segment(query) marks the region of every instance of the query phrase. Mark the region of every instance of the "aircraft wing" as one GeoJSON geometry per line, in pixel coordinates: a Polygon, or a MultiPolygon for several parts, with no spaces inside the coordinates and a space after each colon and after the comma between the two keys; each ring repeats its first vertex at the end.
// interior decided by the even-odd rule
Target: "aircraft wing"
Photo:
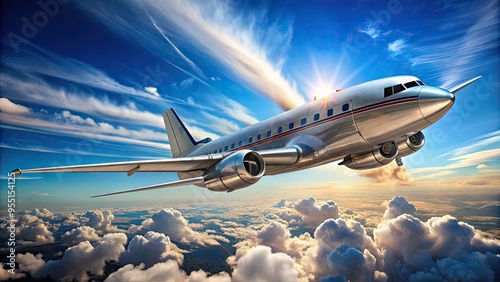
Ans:
{"type": "Polygon", "coordinates": [[[226,154],[219,153],[221,154],[204,155],[189,157],[185,157],[169,159],[134,161],[109,163],[93,164],[69,166],[52,167],[29,169],[23,170],[17,169],[12,172],[19,176],[22,173],[55,172],[127,172],[129,176],[139,171],[142,172],[178,172],[207,169],[225,157],[226,154]]]}

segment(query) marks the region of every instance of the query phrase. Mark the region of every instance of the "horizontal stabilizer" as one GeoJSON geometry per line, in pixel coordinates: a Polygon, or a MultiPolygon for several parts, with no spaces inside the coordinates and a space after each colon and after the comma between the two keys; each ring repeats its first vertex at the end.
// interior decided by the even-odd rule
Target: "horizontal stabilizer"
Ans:
{"type": "Polygon", "coordinates": [[[150,190],[168,188],[176,187],[194,184],[201,184],[205,181],[203,177],[197,177],[195,178],[181,180],[165,183],[138,188],[127,190],[109,193],[92,196],[90,197],[93,198],[101,197],[126,193],[150,190]]]}

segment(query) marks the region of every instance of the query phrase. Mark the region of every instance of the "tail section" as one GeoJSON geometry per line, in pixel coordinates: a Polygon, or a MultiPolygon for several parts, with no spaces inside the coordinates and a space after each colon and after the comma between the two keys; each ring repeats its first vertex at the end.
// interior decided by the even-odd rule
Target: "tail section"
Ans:
{"type": "Polygon", "coordinates": [[[163,116],[167,132],[169,139],[172,153],[173,157],[185,156],[187,154],[199,143],[194,140],[192,136],[187,129],[178,116],[172,108],[171,108],[163,114],[163,116]]]}

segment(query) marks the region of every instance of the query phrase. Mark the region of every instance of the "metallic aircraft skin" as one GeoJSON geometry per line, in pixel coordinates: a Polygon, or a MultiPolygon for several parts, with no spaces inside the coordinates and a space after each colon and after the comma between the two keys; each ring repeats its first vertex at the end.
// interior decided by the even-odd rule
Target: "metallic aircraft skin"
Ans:
{"type": "MultiPolygon", "coordinates": [[[[367,169],[382,166],[396,160],[398,165],[402,165],[401,158],[417,151],[424,145],[425,139],[421,131],[441,118],[453,105],[456,92],[480,78],[476,77],[449,90],[425,85],[415,76],[395,76],[367,82],[334,93],[298,107],[215,140],[203,140],[198,142],[193,139],[175,112],[171,109],[164,114],[165,121],[174,157],[173,159],[88,165],[23,170],[23,172],[89,172],[93,171],[126,172],[131,175],[138,171],[177,171],[180,181],[103,194],[108,195],[192,184],[207,188],[213,191],[231,191],[249,186],[255,183],[264,175],[272,175],[314,167],[343,159],[340,164],[353,169],[367,169]]],[[[20,174],[22,170],[16,169],[13,173],[20,174]]]]}

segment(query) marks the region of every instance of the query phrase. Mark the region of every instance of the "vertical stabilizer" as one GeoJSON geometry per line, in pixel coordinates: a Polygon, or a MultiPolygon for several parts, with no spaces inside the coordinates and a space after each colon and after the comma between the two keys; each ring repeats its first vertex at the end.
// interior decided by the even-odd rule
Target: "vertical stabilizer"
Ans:
{"type": "Polygon", "coordinates": [[[193,147],[198,144],[193,138],[174,110],[171,108],[163,114],[163,116],[167,133],[169,138],[171,149],[172,154],[175,159],[175,157],[184,156],[190,152],[193,147]]]}

